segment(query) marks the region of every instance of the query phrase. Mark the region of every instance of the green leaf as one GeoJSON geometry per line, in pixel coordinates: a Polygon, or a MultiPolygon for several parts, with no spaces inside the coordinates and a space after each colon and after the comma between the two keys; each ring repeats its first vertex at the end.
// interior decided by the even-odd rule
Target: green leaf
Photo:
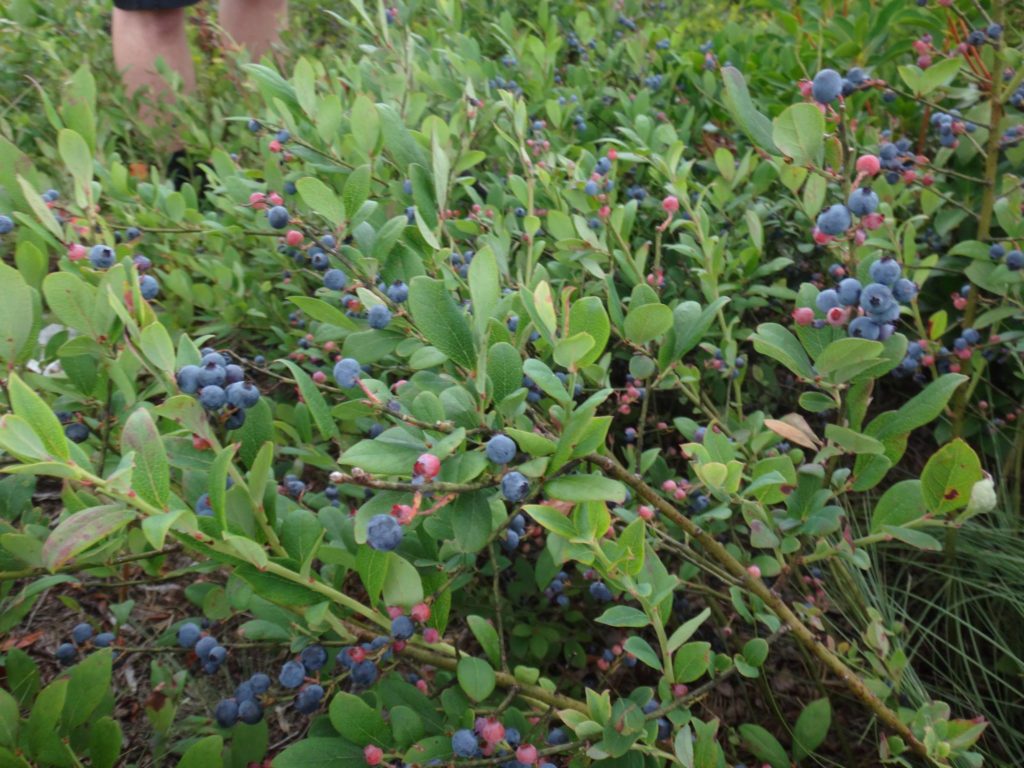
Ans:
{"type": "Polygon", "coordinates": [[[631,341],[637,344],[644,344],[662,335],[673,326],[673,314],[670,308],[660,303],[642,304],[632,309],[625,319],[624,328],[624,335],[631,341]]]}
{"type": "Polygon", "coordinates": [[[884,448],[881,442],[876,439],[851,429],[830,423],[825,426],[825,436],[841,448],[847,453],[860,454],[884,454],[884,448]]]}
{"type": "Polygon", "coordinates": [[[346,740],[361,747],[371,744],[386,746],[390,739],[389,729],[381,714],[358,696],[345,692],[338,692],[331,701],[329,708],[329,718],[332,726],[346,740]]]}
{"type": "Polygon", "coordinates": [[[355,97],[351,110],[350,124],[356,144],[364,153],[369,154],[375,149],[380,133],[380,119],[375,104],[364,94],[360,94],[355,97]]]}
{"type": "Polygon", "coordinates": [[[29,423],[49,454],[56,458],[66,460],[70,458],[68,443],[59,420],[54,412],[41,397],[34,392],[14,371],[10,373],[7,389],[11,408],[15,415],[29,423]]]}
{"type": "Polygon", "coordinates": [[[539,524],[546,529],[565,538],[570,539],[576,537],[577,532],[571,520],[564,514],[547,505],[528,505],[522,508],[528,514],[539,524]]]}
{"type": "Polygon", "coordinates": [[[626,498],[626,488],[621,482],[597,475],[569,475],[556,478],[545,484],[544,491],[550,497],[562,500],[575,502],[596,501],[611,501],[622,504],[626,498]]]}
{"type": "Polygon", "coordinates": [[[89,729],[89,754],[91,759],[90,768],[114,768],[121,753],[123,734],[120,724],[110,716],[104,716],[93,722],[89,729]]]}
{"type": "Polygon", "coordinates": [[[728,297],[721,297],[703,309],[696,301],[683,301],[673,309],[673,341],[671,350],[672,361],[663,361],[663,365],[679,359],[694,348],[705,336],[721,308],[730,301],[728,297]]]}
{"type": "Polygon", "coordinates": [[[338,439],[340,434],[329,407],[319,388],[306,373],[295,363],[286,359],[278,360],[289,368],[297,384],[303,399],[310,411],[321,435],[326,439],[338,439]]]}
{"type": "Polygon", "coordinates": [[[914,547],[926,551],[940,551],[942,547],[941,543],[934,537],[922,531],[896,526],[884,525],[881,532],[890,535],[895,539],[914,547]]]}
{"type": "Polygon", "coordinates": [[[234,439],[242,441],[239,454],[246,466],[251,467],[262,446],[273,438],[274,434],[273,415],[266,398],[261,398],[254,407],[247,411],[246,419],[241,428],[231,433],[234,439]]]}
{"type": "Polygon", "coordinates": [[[88,191],[93,173],[93,160],[92,153],[88,145],[81,135],[72,130],[64,128],[58,132],[58,149],[62,160],[70,172],[74,180],[74,188],[76,203],[82,207],[88,204],[88,191]]]}
{"type": "Polygon", "coordinates": [[[423,601],[424,593],[421,576],[414,566],[395,552],[388,552],[389,560],[386,577],[382,587],[383,597],[387,604],[406,607],[410,607],[423,601]]]}
{"type": "Polygon", "coordinates": [[[769,647],[768,642],[763,638],[752,638],[745,643],[742,652],[743,657],[748,663],[754,667],[761,667],[767,658],[769,647]]]}
{"type": "Polygon", "coordinates": [[[423,444],[414,440],[403,428],[390,428],[375,438],[362,440],[346,450],[339,459],[340,464],[357,467],[374,474],[395,475],[409,475],[412,467],[419,455],[423,453],[423,444]]]}
{"type": "Polygon", "coordinates": [[[495,311],[501,297],[500,273],[497,259],[491,248],[485,246],[474,257],[469,267],[468,276],[474,323],[478,334],[482,337],[485,335],[490,319],[495,316],[495,311]]]}
{"type": "Polygon", "coordinates": [[[51,532],[43,546],[42,555],[44,565],[53,572],[58,569],[80,553],[129,524],[136,516],[134,512],[117,504],[92,507],[69,515],[51,532]]]}
{"type": "Polygon", "coordinates": [[[334,190],[315,177],[304,177],[295,182],[296,189],[303,202],[316,213],[324,217],[336,227],[340,227],[344,223],[346,216],[345,206],[338,197],[334,190]]]}
{"type": "Polygon", "coordinates": [[[170,470],[167,455],[160,434],[152,417],[146,408],[137,408],[127,420],[122,433],[122,453],[134,452],[134,470],[132,476],[133,489],[144,500],[162,510],[166,507],[170,494],[170,470]]]}
{"type": "Polygon", "coordinates": [[[490,494],[484,490],[459,494],[450,505],[452,522],[456,541],[463,552],[472,553],[478,552],[486,546],[492,529],[490,499],[490,494]]]}
{"type": "Polygon", "coordinates": [[[734,67],[722,67],[724,91],[724,102],[739,126],[755,144],[771,154],[779,154],[779,150],[775,145],[772,134],[772,124],[768,117],[757,110],[750,96],[748,88],[742,73],[734,67]]]}
{"type": "Polygon", "coordinates": [[[346,180],[343,191],[343,208],[349,217],[355,216],[369,196],[371,185],[372,173],[369,165],[365,164],[356,168],[351,172],[346,180]]]}
{"type": "Polygon", "coordinates": [[[774,737],[764,728],[755,724],[744,724],[739,726],[739,733],[746,747],[759,759],[767,762],[774,768],[790,768],[790,761],[785,750],[774,737]]]}
{"type": "Polygon", "coordinates": [[[710,616],[710,609],[706,608],[695,616],[688,620],[677,628],[668,639],[668,647],[670,652],[674,652],[692,636],[703,622],[710,616]]]}
{"type": "Polygon", "coordinates": [[[884,441],[888,437],[907,434],[913,430],[930,422],[942,412],[953,393],[967,378],[964,374],[944,374],[931,383],[897,410],[881,414],[872,421],[866,431],[872,436],[884,441]]]}
{"type": "Polygon", "coordinates": [[[823,154],[824,146],[825,121],[824,116],[816,104],[806,103],[797,103],[786,108],[773,122],[772,137],[777,147],[797,165],[819,164],[823,154]]]}
{"type": "Polygon", "coordinates": [[[711,648],[710,643],[698,641],[683,644],[674,654],[673,663],[674,678],[676,682],[689,683],[698,679],[706,673],[711,662],[711,648]]]}
{"type": "Polygon", "coordinates": [[[648,641],[636,635],[629,636],[623,645],[624,650],[632,654],[641,662],[655,670],[662,671],[662,662],[648,641]]]}
{"type": "Polygon", "coordinates": [[[573,369],[578,365],[580,360],[594,347],[594,340],[588,333],[579,333],[557,341],[553,351],[553,356],[556,363],[564,368],[573,369]]]}
{"type": "Polygon", "coordinates": [[[522,360],[518,351],[510,344],[506,342],[498,342],[488,349],[487,372],[491,396],[494,402],[499,403],[511,393],[522,387],[523,369],[522,360]]]}
{"type": "Polygon", "coordinates": [[[113,652],[110,648],[96,650],[88,655],[71,669],[67,698],[63,711],[63,720],[68,729],[74,729],[88,722],[97,708],[107,695],[111,680],[113,652]]]}
{"type": "Polygon", "coordinates": [[[496,678],[494,670],[488,662],[474,657],[463,656],[458,663],[456,673],[460,686],[467,695],[475,702],[483,702],[494,690],[496,683],[496,678]]]}
{"type": "Polygon", "coordinates": [[[63,240],[64,236],[60,226],[57,221],[54,213],[45,203],[29,181],[20,175],[17,175],[17,180],[25,200],[44,228],[59,241],[63,240]]]}
{"type": "Polygon", "coordinates": [[[872,533],[877,533],[887,526],[899,526],[920,518],[927,512],[921,490],[921,481],[917,479],[900,481],[887,489],[877,503],[872,516],[870,528],[872,533]]]}
{"type": "Polygon", "coordinates": [[[0,362],[7,364],[11,367],[29,354],[35,342],[36,322],[39,314],[34,290],[27,283],[19,271],[5,264],[0,263],[0,282],[3,286],[3,299],[0,303],[0,362]]]}
{"type": "Polygon", "coordinates": [[[528,358],[523,366],[523,372],[544,392],[556,400],[565,403],[571,400],[570,395],[561,381],[549,367],[541,360],[534,358],[528,358]]]}
{"type": "Polygon", "coordinates": [[[20,723],[19,718],[19,707],[15,698],[4,689],[0,687],[0,746],[15,746],[20,723]]]}
{"type": "Polygon", "coordinates": [[[809,703],[805,706],[798,717],[793,731],[793,758],[798,762],[809,756],[824,742],[831,724],[831,706],[828,698],[822,698],[809,703]]]}
{"type": "Polygon", "coordinates": [[[183,755],[181,759],[177,764],[177,768],[221,768],[222,764],[223,737],[216,735],[211,735],[200,739],[192,744],[183,755]]]}
{"type": "Polygon", "coordinates": [[[921,480],[922,497],[929,511],[937,515],[944,515],[966,506],[969,501],[974,484],[982,479],[983,475],[979,458],[973,449],[960,438],[956,438],[931,456],[922,471],[921,480]]]}
{"type": "Polygon", "coordinates": [[[365,764],[363,748],[345,739],[339,738],[314,736],[305,738],[293,744],[275,756],[273,760],[273,768],[345,768],[365,764]]]}
{"type": "Polygon", "coordinates": [[[883,344],[877,341],[855,338],[843,338],[832,342],[816,357],[814,367],[823,375],[828,375],[850,365],[851,361],[859,363],[866,360],[879,357],[883,350],[883,344]]]}
{"type": "Polygon", "coordinates": [[[816,374],[807,355],[796,336],[783,326],[775,323],[764,323],[757,327],[756,333],[751,336],[756,350],[780,362],[796,375],[808,380],[813,380],[816,374]]]}
{"type": "Polygon", "coordinates": [[[53,272],[44,279],[42,288],[47,304],[62,323],[78,331],[89,338],[96,339],[107,334],[110,323],[110,314],[98,300],[96,289],[73,274],[66,272],[53,272]]]}
{"type": "Polygon", "coordinates": [[[497,666],[501,664],[500,649],[500,642],[498,634],[493,624],[482,617],[470,614],[467,618],[467,624],[493,665],[497,666]]]}
{"type": "Polygon", "coordinates": [[[443,282],[423,276],[417,276],[410,281],[408,304],[415,326],[431,343],[462,367],[469,369],[475,368],[476,355],[472,335],[464,314],[455,303],[443,282]]]}
{"type": "Polygon", "coordinates": [[[645,613],[633,607],[620,605],[611,607],[605,610],[600,616],[595,619],[597,622],[617,627],[630,627],[639,628],[644,627],[650,624],[650,619],[645,613]]]}
{"type": "Polygon", "coordinates": [[[154,321],[145,326],[141,332],[141,349],[146,358],[160,370],[169,375],[173,375],[176,368],[176,360],[174,347],[169,334],[164,326],[159,321],[154,321]]]}
{"type": "Polygon", "coordinates": [[[291,296],[288,300],[300,308],[304,314],[315,320],[349,330],[359,330],[359,325],[340,310],[327,302],[316,298],[304,296],[291,296]]]}
{"type": "Polygon", "coordinates": [[[65,704],[69,680],[65,678],[58,678],[41,691],[33,704],[25,730],[29,750],[38,763],[54,762],[60,765],[71,765],[67,760],[67,746],[61,742],[59,730],[54,725],[60,722],[61,713],[65,704]]]}
{"type": "Polygon", "coordinates": [[[579,299],[572,303],[569,313],[569,335],[574,336],[581,333],[587,333],[591,338],[593,343],[589,350],[576,360],[577,366],[582,367],[596,362],[604,352],[610,335],[610,323],[607,312],[601,299],[595,296],[590,296],[579,299]]]}

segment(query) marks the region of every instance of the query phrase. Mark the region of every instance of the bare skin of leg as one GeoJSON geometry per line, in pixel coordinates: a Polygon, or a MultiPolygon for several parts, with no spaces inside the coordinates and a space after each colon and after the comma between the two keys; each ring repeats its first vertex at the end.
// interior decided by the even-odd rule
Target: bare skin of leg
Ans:
{"type": "MultiPolygon", "coordinates": [[[[184,91],[188,92],[195,88],[195,72],[185,32],[185,9],[150,11],[126,11],[114,8],[112,24],[113,51],[116,68],[122,73],[127,92],[131,94],[142,88],[147,88],[155,100],[171,101],[173,97],[166,81],[156,70],[156,60],[161,59],[182,78],[184,91]]],[[[160,110],[146,105],[142,111],[142,121],[154,126],[160,118],[160,110]]]]}
{"type": "Polygon", "coordinates": [[[246,49],[252,61],[257,61],[279,41],[279,32],[285,25],[287,17],[288,0],[220,0],[219,22],[231,46],[246,49]]]}

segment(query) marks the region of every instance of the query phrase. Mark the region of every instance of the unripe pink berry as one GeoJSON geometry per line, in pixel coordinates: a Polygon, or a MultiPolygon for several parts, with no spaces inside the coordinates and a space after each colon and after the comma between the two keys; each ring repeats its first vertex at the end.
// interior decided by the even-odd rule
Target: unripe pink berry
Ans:
{"type": "Polygon", "coordinates": [[[495,719],[487,719],[480,729],[480,735],[488,743],[493,744],[502,741],[505,737],[505,728],[503,724],[495,719]]]}
{"type": "Polygon", "coordinates": [[[516,751],[516,759],[521,763],[528,765],[532,765],[536,763],[538,758],[537,750],[535,746],[528,744],[523,744],[518,747],[516,751]]]}
{"type": "Polygon", "coordinates": [[[826,234],[815,227],[813,231],[813,238],[815,243],[819,245],[827,244],[835,239],[833,236],[826,234]]]}
{"type": "Polygon", "coordinates": [[[753,578],[758,579],[761,577],[761,572],[760,568],[756,565],[753,564],[747,567],[747,571],[753,578]]]}
{"type": "Polygon", "coordinates": [[[794,321],[797,325],[804,326],[810,325],[814,319],[814,311],[808,307],[798,307],[793,310],[792,315],[794,321]]]}
{"type": "Polygon", "coordinates": [[[856,161],[856,169],[858,173],[863,173],[871,175],[876,175],[880,169],[880,161],[878,157],[874,155],[863,155],[856,161]]]}
{"type": "Polygon", "coordinates": [[[645,505],[641,505],[638,509],[638,513],[639,517],[645,520],[649,520],[653,519],[654,515],[654,511],[652,507],[645,505]]]}
{"type": "Polygon", "coordinates": [[[428,688],[427,684],[425,680],[421,678],[416,682],[416,686],[422,693],[427,694],[428,692],[428,688]]]}
{"type": "Polygon", "coordinates": [[[610,148],[607,153],[608,159],[613,161],[617,159],[617,152],[615,148],[610,148]]]}
{"type": "Polygon", "coordinates": [[[268,195],[267,199],[270,204],[275,206],[282,205],[284,201],[282,197],[275,192],[273,192],[268,195]]]}
{"type": "Polygon", "coordinates": [[[279,141],[275,139],[270,142],[268,146],[269,151],[273,153],[280,153],[283,149],[282,145],[279,141]]]}
{"type": "Polygon", "coordinates": [[[381,748],[375,745],[367,745],[364,749],[364,757],[367,765],[373,766],[380,765],[383,759],[383,752],[381,748]]]}
{"type": "Polygon", "coordinates": [[[390,606],[386,609],[390,619],[394,619],[400,616],[404,613],[403,609],[397,606],[390,606]]]}
{"type": "Polygon", "coordinates": [[[68,258],[72,261],[78,261],[87,257],[87,250],[83,244],[76,243],[69,246],[68,251],[68,258]]]}
{"type": "Polygon", "coordinates": [[[326,381],[326,374],[322,371],[315,371],[312,375],[312,380],[316,383],[321,384],[326,381]]]}
{"type": "Polygon", "coordinates": [[[662,202],[662,206],[665,211],[670,214],[676,213],[679,209],[679,199],[675,196],[671,195],[664,198],[662,202]]]}
{"type": "Polygon", "coordinates": [[[826,320],[831,326],[838,327],[845,325],[849,315],[849,311],[847,308],[837,307],[833,307],[826,313],[826,320]]]}
{"type": "Polygon", "coordinates": [[[425,603],[419,603],[414,605],[410,612],[410,616],[414,621],[422,623],[430,619],[431,612],[430,607],[425,603]]]}
{"type": "Polygon", "coordinates": [[[298,246],[303,242],[304,236],[302,232],[298,230],[289,230],[286,235],[285,238],[287,244],[294,247],[298,246]]]}
{"type": "Polygon", "coordinates": [[[439,642],[440,638],[438,630],[432,627],[428,627],[423,632],[423,638],[426,643],[433,644],[439,642]]]}
{"type": "Polygon", "coordinates": [[[266,203],[266,197],[264,193],[258,192],[252,192],[249,198],[249,205],[258,210],[263,209],[266,203]]]}
{"type": "Polygon", "coordinates": [[[416,461],[413,468],[413,473],[427,480],[431,480],[438,475],[440,468],[440,460],[432,454],[424,453],[416,461]]]}

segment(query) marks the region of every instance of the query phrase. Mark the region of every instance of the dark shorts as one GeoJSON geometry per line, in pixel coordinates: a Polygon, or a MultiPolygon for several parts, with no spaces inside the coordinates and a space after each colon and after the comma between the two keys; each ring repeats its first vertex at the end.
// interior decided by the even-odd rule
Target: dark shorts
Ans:
{"type": "Polygon", "coordinates": [[[176,9],[190,6],[195,4],[200,0],[114,0],[114,5],[119,9],[129,11],[150,11],[176,9]]]}

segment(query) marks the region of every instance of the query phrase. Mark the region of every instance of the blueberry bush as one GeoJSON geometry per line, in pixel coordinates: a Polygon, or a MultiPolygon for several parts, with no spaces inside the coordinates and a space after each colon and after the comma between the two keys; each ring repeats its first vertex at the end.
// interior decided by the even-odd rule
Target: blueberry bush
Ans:
{"type": "Polygon", "coordinates": [[[196,97],[180,98],[160,127],[141,126],[105,51],[103,7],[11,0],[0,35],[8,75],[0,85],[0,465],[0,764],[7,766],[514,766],[621,768],[828,765],[1016,765],[1024,754],[1021,503],[1024,450],[1024,215],[1024,10],[1004,0],[765,1],[697,12],[673,2],[574,3],[570,0],[296,4],[283,51],[256,64],[218,51],[212,11],[199,6],[191,30],[203,66],[196,97]],[[169,136],[183,143],[195,167],[177,187],[162,175],[169,136]],[[86,60],[60,52],[68,28],[82,28],[86,60]]]}

